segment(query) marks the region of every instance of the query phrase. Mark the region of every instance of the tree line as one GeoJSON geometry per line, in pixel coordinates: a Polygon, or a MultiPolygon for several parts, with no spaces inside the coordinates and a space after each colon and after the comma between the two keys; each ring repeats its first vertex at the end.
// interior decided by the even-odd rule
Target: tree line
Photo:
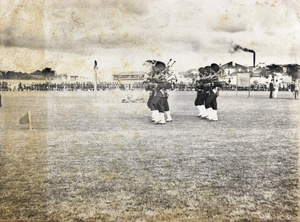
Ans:
{"type": "Polygon", "coordinates": [[[292,79],[299,79],[300,77],[300,66],[297,64],[290,64],[283,66],[274,64],[267,66],[261,70],[261,74],[262,76],[267,77],[270,75],[274,75],[274,73],[283,73],[284,71],[284,67],[286,68],[286,73],[287,75],[292,77],[292,79]]]}
{"type": "Polygon", "coordinates": [[[42,70],[37,70],[29,74],[27,73],[11,71],[3,72],[5,71],[0,71],[0,79],[10,79],[29,80],[43,80],[52,79],[56,77],[57,77],[56,71],[51,69],[47,67],[42,70]]]}
{"type": "MultiPolygon", "coordinates": [[[[67,75],[66,74],[62,75],[57,75],[56,71],[52,69],[47,67],[42,70],[43,71],[37,70],[29,74],[20,72],[11,71],[3,72],[5,71],[0,71],[0,79],[9,79],[28,80],[46,80],[53,79],[55,78],[64,76],[66,79],[67,75]]],[[[274,73],[283,73],[284,67],[287,69],[286,73],[287,75],[292,77],[292,79],[300,79],[300,67],[298,64],[294,64],[282,65],[272,64],[265,67],[266,68],[261,68],[260,75],[266,77],[267,79],[269,75],[274,75],[274,73]]],[[[185,77],[194,77],[195,73],[191,71],[194,69],[190,69],[185,75],[185,77]]]]}

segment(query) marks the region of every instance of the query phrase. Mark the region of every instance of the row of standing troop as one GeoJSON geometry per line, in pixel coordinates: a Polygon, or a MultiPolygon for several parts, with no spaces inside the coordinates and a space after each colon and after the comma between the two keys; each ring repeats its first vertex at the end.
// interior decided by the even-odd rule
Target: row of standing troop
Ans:
{"type": "MultiPolygon", "coordinates": [[[[169,69],[174,65],[175,61],[170,65],[172,59],[166,64],[160,61],[152,60],[147,60],[144,64],[148,69],[148,75],[144,82],[146,90],[150,92],[149,97],[147,104],[148,107],[151,111],[151,121],[157,124],[164,124],[167,122],[172,122],[172,118],[168,101],[168,90],[172,88],[177,80],[176,75],[169,69]]],[[[197,96],[195,101],[195,105],[199,112],[197,117],[205,118],[212,121],[218,121],[217,110],[217,98],[219,94],[219,88],[226,82],[220,82],[218,78],[220,74],[220,70],[217,64],[214,63],[210,66],[202,67],[198,69],[199,75],[196,81],[196,86],[197,96]]]]}

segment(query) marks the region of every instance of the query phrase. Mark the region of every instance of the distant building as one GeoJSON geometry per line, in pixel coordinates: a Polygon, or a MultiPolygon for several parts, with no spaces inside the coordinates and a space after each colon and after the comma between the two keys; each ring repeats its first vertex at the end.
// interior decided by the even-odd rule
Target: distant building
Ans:
{"type": "Polygon", "coordinates": [[[77,75],[75,76],[76,75],[71,75],[70,78],[71,81],[78,81],[79,77],[77,75]]]}
{"type": "Polygon", "coordinates": [[[266,68],[267,65],[265,63],[261,63],[261,62],[257,64],[257,67],[260,68],[266,68]]]}
{"type": "Polygon", "coordinates": [[[147,72],[133,71],[131,72],[122,72],[115,74],[113,74],[113,81],[123,82],[124,83],[129,83],[142,82],[144,80],[146,73],[147,72]]]}
{"type": "Polygon", "coordinates": [[[254,76],[253,74],[251,78],[250,76],[250,84],[256,84],[254,83],[261,84],[267,84],[268,80],[267,78],[257,74],[254,74],[254,76]]]}
{"type": "Polygon", "coordinates": [[[225,64],[220,66],[221,71],[222,69],[222,74],[223,76],[230,75],[231,75],[238,72],[247,72],[247,67],[233,62],[232,61],[225,64]]]}
{"type": "Polygon", "coordinates": [[[292,76],[285,75],[283,76],[282,77],[282,83],[284,84],[288,84],[292,83],[292,76]]]}

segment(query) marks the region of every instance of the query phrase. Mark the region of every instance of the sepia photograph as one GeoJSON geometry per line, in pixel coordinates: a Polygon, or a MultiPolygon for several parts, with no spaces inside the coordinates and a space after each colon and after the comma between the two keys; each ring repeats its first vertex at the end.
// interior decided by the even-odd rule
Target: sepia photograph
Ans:
{"type": "Polygon", "coordinates": [[[0,222],[30,221],[139,222],[300,222],[300,103],[299,99],[300,77],[300,3],[296,0],[91,0],[0,0],[0,222]]]}

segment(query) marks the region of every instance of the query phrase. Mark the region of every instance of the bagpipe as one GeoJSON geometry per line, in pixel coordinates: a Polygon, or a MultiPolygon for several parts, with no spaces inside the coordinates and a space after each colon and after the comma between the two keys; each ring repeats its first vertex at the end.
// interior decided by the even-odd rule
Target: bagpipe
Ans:
{"type": "Polygon", "coordinates": [[[221,76],[221,72],[220,68],[216,63],[212,63],[210,66],[202,67],[201,67],[198,69],[199,73],[199,80],[197,80],[206,86],[221,87],[224,85],[228,85],[228,83],[224,81],[220,81],[219,78],[221,76]]]}
{"type": "Polygon", "coordinates": [[[174,82],[177,82],[177,77],[174,72],[169,69],[174,65],[175,61],[170,65],[172,59],[170,59],[166,66],[164,62],[153,60],[148,60],[144,62],[144,65],[150,68],[149,72],[147,76],[143,82],[145,85],[145,89],[148,90],[152,90],[157,88],[161,89],[162,88],[168,88],[166,89],[172,88],[174,82]]]}
{"type": "Polygon", "coordinates": [[[163,74],[165,75],[166,81],[173,82],[175,81],[176,83],[178,80],[176,74],[174,73],[175,72],[169,69],[174,65],[176,61],[172,61],[174,62],[170,65],[170,64],[172,60],[171,58],[168,63],[167,64],[167,65],[162,71],[163,74]]]}

